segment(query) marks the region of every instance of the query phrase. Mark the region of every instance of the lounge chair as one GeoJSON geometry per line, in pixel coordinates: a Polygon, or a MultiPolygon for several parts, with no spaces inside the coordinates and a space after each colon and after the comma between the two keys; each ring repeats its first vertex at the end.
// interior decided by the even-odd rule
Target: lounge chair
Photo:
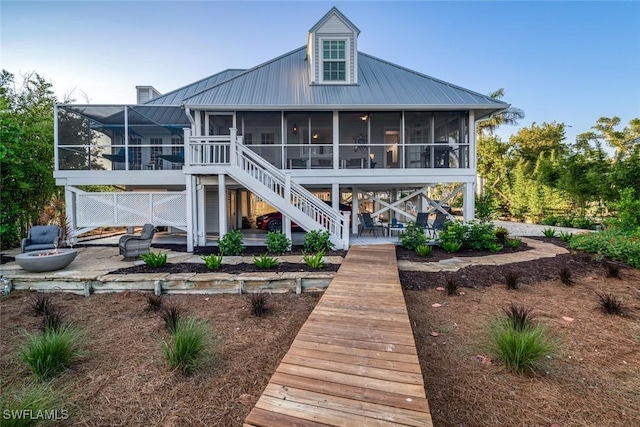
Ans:
{"type": "Polygon", "coordinates": [[[155,231],[154,225],[148,223],[143,226],[141,235],[125,235],[120,237],[119,242],[119,253],[123,256],[125,260],[138,258],[141,254],[150,253],[150,247],[155,231]]]}
{"type": "Polygon", "coordinates": [[[31,251],[51,249],[55,249],[61,241],[62,235],[62,229],[56,225],[39,225],[31,227],[26,238],[22,239],[21,244],[22,253],[31,251]]]}

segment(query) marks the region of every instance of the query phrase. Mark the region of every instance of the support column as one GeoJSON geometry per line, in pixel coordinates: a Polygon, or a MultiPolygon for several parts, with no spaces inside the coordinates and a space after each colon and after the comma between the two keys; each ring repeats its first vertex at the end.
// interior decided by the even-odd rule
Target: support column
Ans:
{"type": "Polygon", "coordinates": [[[332,208],[335,210],[339,211],[340,195],[339,184],[337,183],[332,183],[331,192],[332,208]]]}
{"type": "Polygon", "coordinates": [[[237,189],[239,190],[236,190],[236,228],[238,229],[242,229],[243,208],[242,197],[242,190],[237,189]]]}
{"type": "Polygon", "coordinates": [[[194,204],[196,200],[193,193],[195,186],[195,177],[192,175],[186,175],[186,215],[187,237],[187,252],[194,252],[194,243],[195,239],[194,232],[194,222],[193,213],[195,210],[194,204]]]}
{"type": "Polygon", "coordinates": [[[74,196],[74,193],[70,190],[68,185],[65,185],[65,209],[68,221],[71,228],[71,232],[73,237],[75,235],[75,231],[77,228],[76,204],[76,200],[74,196]]]}
{"type": "Polygon", "coordinates": [[[227,202],[226,185],[225,174],[218,174],[218,199],[219,205],[219,238],[222,238],[226,234],[228,230],[227,217],[227,202]]]}
{"type": "Polygon", "coordinates": [[[352,234],[358,234],[358,223],[359,201],[359,192],[356,188],[352,188],[352,214],[351,218],[352,228],[352,234]]]}
{"type": "Polygon", "coordinates": [[[200,246],[206,246],[206,231],[205,200],[205,189],[203,185],[196,179],[196,208],[197,206],[196,216],[193,222],[196,224],[197,230],[196,232],[198,244],[200,246]]]}
{"type": "Polygon", "coordinates": [[[464,184],[463,209],[463,221],[467,222],[469,221],[473,221],[475,216],[475,188],[474,190],[475,182],[468,182],[464,184]]]}
{"type": "MultiPolygon", "coordinates": [[[[287,203],[291,203],[291,170],[284,171],[285,179],[284,198],[287,203]]],[[[285,235],[287,239],[292,240],[291,223],[291,219],[287,216],[283,214],[282,217],[282,231],[285,235]]]]}

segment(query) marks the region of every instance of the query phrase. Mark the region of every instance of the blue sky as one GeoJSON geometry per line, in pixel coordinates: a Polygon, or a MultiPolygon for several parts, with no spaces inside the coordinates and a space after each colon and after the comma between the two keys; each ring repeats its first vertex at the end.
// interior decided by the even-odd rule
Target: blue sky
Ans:
{"type": "MultiPolygon", "coordinates": [[[[51,81],[60,99],[75,89],[74,96],[79,103],[84,103],[83,92],[93,104],[135,103],[135,85],[152,85],[161,92],[166,92],[228,68],[248,68],[304,45],[308,31],[334,4],[361,30],[358,50],[484,94],[504,86],[506,92],[505,101],[524,110],[527,116],[520,125],[555,121],[566,123],[568,140],[573,141],[576,134],[587,131],[600,116],[620,116],[624,124],[634,117],[640,117],[640,2],[505,2],[354,1],[350,2],[299,1],[278,2],[218,1],[39,2],[3,0],[0,4],[2,67],[17,75],[34,70],[51,81]]],[[[499,133],[504,140],[519,128],[505,126],[499,133]]]]}

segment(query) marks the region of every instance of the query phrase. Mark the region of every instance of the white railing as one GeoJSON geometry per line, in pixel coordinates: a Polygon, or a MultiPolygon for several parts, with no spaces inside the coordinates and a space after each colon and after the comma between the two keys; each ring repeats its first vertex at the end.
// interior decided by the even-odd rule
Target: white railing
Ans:
{"type": "Polygon", "coordinates": [[[189,137],[188,162],[187,164],[197,166],[220,165],[230,165],[230,136],[226,135],[221,136],[199,137],[189,137]]]}

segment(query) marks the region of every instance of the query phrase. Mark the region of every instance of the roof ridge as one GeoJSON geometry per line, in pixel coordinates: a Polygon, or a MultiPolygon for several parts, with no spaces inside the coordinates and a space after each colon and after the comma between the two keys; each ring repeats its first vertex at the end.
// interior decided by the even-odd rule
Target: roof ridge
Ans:
{"type": "Polygon", "coordinates": [[[303,44],[303,46],[271,59],[267,61],[253,67],[245,70],[235,76],[201,91],[193,94],[186,98],[182,99],[181,103],[184,104],[186,100],[201,94],[217,87],[223,84],[225,84],[243,76],[258,69],[262,68],[283,58],[298,52],[301,50],[306,50],[307,46],[303,44]]]}
{"type": "Polygon", "coordinates": [[[491,100],[501,104],[510,105],[503,101],[490,97],[486,95],[454,84],[431,76],[425,74],[409,68],[388,61],[366,53],[361,51],[358,51],[359,54],[366,56],[372,59],[389,65],[428,79],[432,80],[438,83],[446,85],[453,88],[491,100]]]}

